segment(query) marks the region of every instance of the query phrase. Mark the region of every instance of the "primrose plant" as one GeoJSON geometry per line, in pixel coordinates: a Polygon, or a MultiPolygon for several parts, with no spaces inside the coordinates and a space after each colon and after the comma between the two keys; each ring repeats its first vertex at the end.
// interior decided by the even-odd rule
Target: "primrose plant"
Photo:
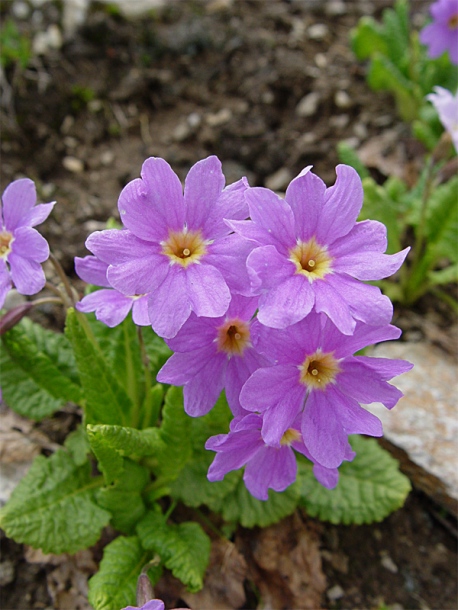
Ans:
{"type": "MultiPolygon", "coordinates": [[[[362,351],[376,343],[399,338],[401,331],[391,324],[393,309],[390,299],[367,281],[380,280],[398,272],[410,248],[388,255],[385,225],[373,220],[356,221],[364,200],[360,175],[349,165],[338,165],[335,185],[329,187],[307,167],[290,184],[283,199],[265,187],[250,187],[245,177],[226,187],[220,161],[213,155],[192,166],[183,185],[166,160],[151,157],[142,164],[141,177],[125,185],[117,204],[122,227],[93,232],[85,242],[90,254],[75,260],[76,273],[89,284],[85,296],[79,296],[55,258],[51,256],[60,284],[45,283],[41,264],[48,256],[48,245],[33,227],[46,219],[54,204],[37,205],[34,184],[26,178],[12,183],[3,194],[1,269],[2,304],[12,284],[20,294],[31,295],[45,288],[50,294],[10,309],[2,316],[2,386],[5,403],[22,415],[39,421],[70,402],[81,407],[82,423],[50,457],[39,456],[0,512],[0,524],[8,536],[48,552],[71,553],[94,544],[109,523],[119,534],[105,548],[99,571],[89,582],[89,601],[96,610],[117,610],[135,603],[136,581],[141,572],[154,585],[166,567],[193,592],[201,588],[217,523],[229,537],[239,523],[245,527],[266,526],[302,507],[309,515],[339,523],[366,523],[379,520],[403,504],[410,482],[398,471],[396,462],[373,441],[357,435],[382,436],[381,422],[362,405],[380,401],[390,410],[403,394],[388,381],[411,368],[409,362],[373,357],[362,351]],[[24,316],[26,312],[47,300],[61,302],[67,311],[65,333],[51,332],[24,316]],[[174,518],[177,504],[188,506],[189,521],[174,518]],[[208,518],[196,509],[206,506],[208,518]]],[[[152,593],[138,602],[146,609],[161,607],[152,593]]]]}

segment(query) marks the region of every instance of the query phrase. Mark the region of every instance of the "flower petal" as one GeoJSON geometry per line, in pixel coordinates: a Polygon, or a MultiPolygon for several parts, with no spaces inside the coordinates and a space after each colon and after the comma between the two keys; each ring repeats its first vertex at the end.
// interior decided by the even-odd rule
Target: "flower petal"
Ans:
{"type": "Polygon", "coordinates": [[[263,324],[275,328],[284,328],[301,320],[311,311],[315,301],[315,295],[312,287],[307,279],[297,274],[295,274],[274,288],[265,295],[261,295],[259,302],[258,320],[263,324]]]}
{"type": "Polygon", "coordinates": [[[330,244],[337,239],[349,233],[356,222],[357,217],[361,209],[364,195],[361,180],[357,172],[352,167],[345,165],[338,165],[336,168],[337,179],[334,185],[326,190],[324,205],[318,223],[316,234],[317,241],[322,245],[330,244]]]}
{"type": "Polygon", "coordinates": [[[390,276],[398,270],[404,261],[411,247],[407,248],[395,254],[389,255],[376,252],[360,252],[351,254],[334,260],[333,267],[336,272],[345,273],[359,280],[379,280],[390,276]]]}
{"type": "MultiPolygon", "coordinates": [[[[262,412],[269,408],[278,404],[292,388],[299,386],[299,373],[297,367],[293,365],[280,365],[272,367],[262,368],[254,372],[244,385],[241,391],[240,397],[240,401],[243,408],[250,411],[258,411],[262,412]]],[[[302,390],[305,396],[305,389],[303,386],[302,390]]]]}
{"type": "Polygon", "coordinates": [[[251,283],[251,288],[254,294],[271,290],[290,277],[294,276],[295,272],[295,265],[283,255],[279,253],[275,246],[271,245],[266,245],[254,249],[248,256],[246,263],[251,283]]]}
{"type": "Polygon", "coordinates": [[[6,230],[12,232],[19,227],[25,225],[28,216],[31,210],[36,203],[37,198],[35,185],[33,181],[27,178],[16,180],[9,184],[5,190],[2,197],[3,209],[3,219],[6,230]]]}
{"type": "Polygon", "coordinates": [[[225,185],[225,178],[223,174],[220,160],[215,156],[210,156],[194,164],[189,171],[185,180],[184,195],[184,201],[186,208],[186,223],[188,230],[198,231],[203,229],[203,235],[205,239],[214,238],[214,232],[218,229],[227,234],[227,228],[223,220],[223,215],[218,219],[213,218],[211,223],[208,222],[211,213],[214,209],[217,201],[225,185]]]}
{"type": "Polygon", "coordinates": [[[43,222],[47,219],[53,208],[56,202],[50,202],[52,203],[35,205],[30,211],[26,217],[23,224],[28,226],[33,227],[43,222]]]}
{"type": "Polygon", "coordinates": [[[0,258],[0,309],[2,309],[5,301],[6,296],[12,286],[10,275],[6,264],[3,258],[0,258]]]}
{"type": "Polygon", "coordinates": [[[94,256],[89,255],[83,258],[79,257],[75,257],[74,261],[75,263],[75,270],[77,274],[83,281],[96,286],[101,286],[107,288],[111,287],[107,279],[107,273],[108,265],[94,256]]]}
{"type": "Polygon", "coordinates": [[[253,244],[236,234],[231,234],[215,241],[215,242],[208,247],[208,252],[205,257],[205,263],[214,267],[221,272],[229,288],[234,292],[248,296],[251,295],[250,281],[246,265],[247,258],[253,247],[253,244]]]}
{"type": "Polygon", "coordinates": [[[248,462],[244,474],[243,479],[247,488],[252,495],[256,498],[264,501],[268,500],[268,489],[271,488],[275,491],[279,492],[283,491],[295,481],[297,473],[297,462],[293,452],[290,447],[284,446],[279,449],[265,446],[260,449],[248,462]]]}
{"type": "Polygon", "coordinates": [[[296,237],[304,241],[309,240],[316,232],[319,217],[323,208],[326,186],[324,182],[317,176],[310,171],[312,166],[308,166],[291,182],[286,191],[285,199],[291,207],[294,215],[295,223],[296,237]]]}
{"type": "Polygon", "coordinates": [[[285,253],[296,244],[296,238],[294,222],[294,216],[291,208],[287,202],[268,189],[261,187],[255,187],[247,190],[245,195],[249,208],[251,220],[260,228],[273,237],[280,252],[285,253]]]}
{"type": "Polygon", "coordinates": [[[40,264],[37,262],[23,258],[12,251],[7,259],[10,265],[12,280],[18,292],[24,295],[32,295],[37,293],[44,287],[46,280],[44,273],[40,264]]]}
{"type": "Polygon", "coordinates": [[[190,301],[188,297],[186,279],[183,270],[179,270],[171,268],[166,278],[149,297],[149,315],[153,329],[160,337],[167,338],[174,338],[178,332],[188,318],[192,310],[190,301]]]}
{"type": "Polygon", "coordinates": [[[322,312],[326,314],[343,334],[352,335],[356,323],[351,313],[350,308],[346,301],[343,291],[338,290],[334,286],[339,287],[338,283],[330,281],[330,275],[323,279],[314,281],[314,285],[315,292],[315,308],[318,313],[322,312]]]}
{"type": "Polygon", "coordinates": [[[186,292],[193,311],[199,316],[212,317],[218,317],[224,315],[228,308],[231,298],[229,289],[220,271],[208,264],[195,264],[188,267],[185,272],[186,280],[186,292]]]}
{"type": "Polygon", "coordinates": [[[132,299],[123,295],[117,291],[112,289],[101,289],[87,295],[75,306],[77,310],[85,313],[92,312],[96,312],[96,318],[105,324],[109,327],[114,327],[120,324],[127,316],[132,306],[132,299]]]}
{"type": "Polygon", "coordinates": [[[303,406],[305,394],[305,388],[297,385],[289,389],[279,401],[276,405],[269,408],[263,414],[262,436],[267,445],[279,448],[281,439],[285,432],[292,426],[303,406]]]}
{"type": "Polygon", "coordinates": [[[138,326],[151,326],[148,309],[148,299],[147,295],[137,298],[133,298],[132,311],[132,316],[134,323],[138,326]]]}
{"type": "Polygon", "coordinates": [[[222,354],[208,361],[204,369],[187,383],[185,384],[183,392],[185,412],[192,417],[199,417],[207,414],[215,405],[224,387],[226,363],[227,361],[222,354]]]}
{"type": "Polygon", "coordinates": [[[206,345],[192,352],[175,352],[165,363],[157,374],[157,380],[161,383],[171,384],[177,386],[181,386],[186,384],[199,374],[215,360],[215,350],[210,346],[206,345]]]}
{"type": "Polygon", "coordinates": [[[147,257],[153,254],[159,255],[161,249],[159,245],[155,245],[150,242],[138,239],[134,234],[127,230],[113,229],[93,232],[86,240],[86,247],[98,258],[108,264],[119,264],[136,259],[147,257]]]}
{"type": "Polygon", "coordinates": [[[373,252],[385,252],[387,245],[387,230],[384,224],[380,222],[371,220],[366,220],[361,222],[356,223],[349,233],[333,242],[329,249],[332,257],[336,259],[356,253],[373,252]]]}
{"type": "MultiPolygon", "coordinates": [[[[21,226],[16,229],[14,233],[14,240],[12,243],[12,252],[20,257],[40,263],[46,261],[49,256],[49,245],[45,238],[40,235],[35,229],[25,226],[21,226]]],[[[11,259],[11,253],[8,258],[11,259]]]]}
{"type": "Polygon", "coordinates": [[[107,272],[107,277],[109,284],[121,292],[130,296],[148,294],[158,289],[160,285],[164,282],[171,270],[169,263],[164,257],[156,255],[151,255],[113,266],[109,266],[107,272]]]}
{"type": "Polygon", "coordinates": [[[348,435],[353,434],[363,434],[371,436],[380,437],[383,435],[383,428],[380,420],[374,415],[360,406],[356,400],[344,395],[337,389],[330,387],[327,393],[327,399],[335,405],[336,416],[343,428],[348,435]]]}

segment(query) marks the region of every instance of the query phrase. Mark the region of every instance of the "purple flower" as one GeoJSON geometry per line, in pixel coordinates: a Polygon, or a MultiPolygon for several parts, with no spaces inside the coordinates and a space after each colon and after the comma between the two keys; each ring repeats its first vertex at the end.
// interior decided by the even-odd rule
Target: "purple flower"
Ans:
{"type": "MultiPolygon", "coordinates": [[[[208,471],[208,479],[213,482],[222,480],[228,472],[245,466],[243,479],[247,488],[252,495],[260,500],[267,500],[269,487],[278,492],[283,491],[296,480],[297,470],[296,458],[293,450],[300,452],[313,462],[313,460],[302,439],[298,426],[294,424],[283,433],[279,446],[270,446],[264,440],[261,433],[262,423],[261,415],[253,413],[233,419],[231,423],[229,434],[222,434],[209,438],[205,447],[217,453],[208,471]]],[[[338,472],[336,468],[326,468],[315,462],[313,469],[314,475],[321,484],[328,488],[336,487],[338,480],[338,472]]],[[[345,459],[352,460],[355,454],[351,449],[345,454],[345,459]]]]}
{"type": "Polygon", "coordinates": [[[228,221],[228,225],[255,245],[246,262],[254,294],[260,294],[258,318],[262,324],[275,328],[284,328],[305,318],[314,307],[317,312],[324,312],[344,334],[351,334],[358,320],[374,325],[388,324],[392,316],[392,303],[377,287],[365,284],[358,280],[377,280],[391,275],[400,267],[409,249],[392,255],[383,254],[387,245],[385,225],[375,221],[355,222],[363,201],[363,191],[361,181],[355,170],[348,166],[340,165],[336,168],[337,182],[330,188],[307,167],[288,186],[284,201],[267,188],[249,188],[246,193],[251,221],[228,221]]]}
{"type": "Polygon", "coordinates": [[[216,402],[222,390],[225,389],[227,400],[234,416],[245,413],[240,404],[239,399],[240,390],[245,382],[256,369],[263,366],[268,366],[271,362],[268,358],[259,354],[253,347],[253,338],[260,326],[259,322],[253,318],[257,307],[257,298],[233,295],[226,315],[216,318],[199,318],[193,313],[175,337],[166,341],[169,347],[175,352],[158,373],[157,381],[184,387],[184,409],[190,416],[200,416],[209,412],[216,402]]]}
{"type": "Polygon", "coordinates": [[[451,61],[455,64],[458,64],[458,0],[437,0],[430,8],[430,12],[433,19],[433,22],[424,27],[420,34],[420,41],[428,47],[428,56],[435,59],[448,50],[451,61]]]}
{"type": "Polygon", "coordinates": [[[49,258],[49,247],[47,242],[33,227],[43,222],[49,216],[55,202],[46,204],[36,205],[37,196],[35,186],[32,180],[26,178],[13,181],[4,191],[0,208],[0,308],[3,307],[6,295],[11,288],[13,283],[19,293],[26,295],[34,295],[44,287],[46,280],[41,264],[49,258]]]}
{"type": "Polygon", "coordinates": [[[118,204],[120,215],[126,230],[110,230],[93,233],[85,244],[97,257],[109,265],[107,275],[110,285],[126,295],[149,294],[149,315],[153,329],[162,337],[173,338],[193,311],[200,317],[220,317],[227,311],[231,297],[230,289],[236,292],[249,294],[249,283],[245,265],[246,257],[251,247],[241,238],[233,234],[223,220],[247,218],[247,209],[243,194],[247,187],[246,178],[224,189],[225,181],[220,162],[214,155],[195,164],[188,173],[183,191],[179,178],[162,158],[149,158],[144,162],[140,179],[133,180],[122,191],[118,204]]]}
{"type": "Polygon", "coordinates": [[[434,87],[434,92],[425,97],[433,104],[439,116],[439,118],[443,126],[450,135],[457,153],[458,151],[458,93],[454,95],[448,90],[439,86],[434,87]]]}
{"type": "Polygon", "coordinates": [[[262,436],[266,444],[279,447],[284,434],[300,416],[300,428],[303,440],[314,461],[327,468],[337,468],[350,450],[348,434],[382,435],[382,425],[376,417],[361,407],[359,403],[381,402],[390,410],[403,394],[398,389],[386,381],[411,369],[412,365],[405,361],[352,355],[357,351],[373,343],[398,338],[402,332],[392,325],[370,326],[357,322],[353,336],[344,335],[322,314],[311,313],[302,321],[284,330],[280,330],[264,327],[258,334],[255,346],[258,351],[269,354],[275,361],[275,366],[256,370],[241,389],[240,401],[243,408],[261,413],[263,417],[262,436]]]}
{"type": "Polygon", "coordinates": [[[112,288],[106,278],[108,265],[93,256],[87,256],[83,258],[75,257],[75,268],[78,276],[86,282],[104,288],[86,295],[75,307],[83,313],[96,312],[96,318],[110,327],[116,326],[122,322],[131,310],[134,323],[139,326],[150,326],[148,312],[147,295],[136,295],[128,296],[112,288]]]}
{"type": "Polygon", "coordinates": [[[147,603],[140,607],[136,606],[135,607],[131,606],[129,606],[121,610],[165,610],[165,606],[163,601],[159,599],[154,599],[147,602],[147,603]]]}

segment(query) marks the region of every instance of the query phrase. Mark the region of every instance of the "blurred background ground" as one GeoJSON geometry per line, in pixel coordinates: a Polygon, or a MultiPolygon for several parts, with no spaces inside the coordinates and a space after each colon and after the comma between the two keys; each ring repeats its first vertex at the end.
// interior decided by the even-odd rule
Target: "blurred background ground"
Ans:
{"type": "MultiPolygon", "coordinates": [[[[192,163],[213,153],[221,159],[228,184],[246,175],[252,186],[263,185],[281,192],[302,168],[308,165],[330,185],[335,181],[336,144],[343,139],[355,147],[377,181],[396,173],[412,184],[418,174],[421,150],[405,125],[398,121],[390,95],[370,91],[365,81],[365,66],[356,62],[349,47],[349,33],[362,15],[380,16],[391,0],[185,0],[162,3],[157,0],[132,0],[123,4],[131,9],[146,5],[146,11],[127,17],[117,2],[3,0],[0,6],[1,25],[10,24],[29,45],[23,66],[20,59],[4,66],[0,81],[1,154],[0,177],[2,191],[11,180],[27,175],[37,183],[40,201],[58,200],[52,216],[41,229],[68,273],[73,276],[73,256],[85,256],[84,240],[91,231],[104,228],[108,218],[117,216],[116,200],[123,185],[138,176],[145,157],[163,156],[183,179],[192,163]]],[[[445,610],[457,608],[456,571],[456,502],[442,503],[430,480],[426,485],[412,470],[411,462],[398,453],[415,487],[405,506],[380,524],[369,526],[333,526],[298,516],[282,525],[286,543],[276,548],[277,557],[288,557],[301,539],[309,557],[316,548],[316,562],[307,568],[313,596],[302,595],[303,607],[445,610]]],[[[84,585],[100,560],[102,544],[74,558],[46,558],[3,537],[0,582],[3,586],[1,606],[4,610],[85,608],[84,585]]],[[[286,607],[301,596],[293,577],[306,569],[301,561],[289,567],[294,573],[286,580],[279,567],[261,565],[255,551],[266,544],[261,531],[239,531],[231,548],[239,559],[237,595],[225,581],[227,608],[256,608],[256,582],[275,582],[276,593],[264,592],[264,601],[271,593],[271,607],[286,607]]],[[[456,344],[449,328],[453,319],[445,306],[430,297],[422,300],[413,311],[396,311],[396,320],[408,338],[436,347],[449,357],[456,344]]],[[[4,428],[36,441],[29,456],[52,450],[75,424],[79,416],[71,409],[37,425],[16,421],[7,425],[8,410],[1,413],[4,428]]],[[[429,2],[411,1],[413,24],[422,27],[429,2]]],[[[173,607],[182,593],[174,582],[161,591],[173,607]]],[[[63,322],[56,310],[41,310],[44,322],[58,327],[63,322]]],[[[3,437],[7,453],[13,441],[7,435],[3,437]]]]}

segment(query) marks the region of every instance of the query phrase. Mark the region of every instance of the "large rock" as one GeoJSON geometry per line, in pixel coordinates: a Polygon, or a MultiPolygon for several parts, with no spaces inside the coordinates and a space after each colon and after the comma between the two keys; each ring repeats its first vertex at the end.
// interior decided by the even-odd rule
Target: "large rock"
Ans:
{"type": "Polygon", "coordinates": [[[385,437],[388,441],[405,452],[398,452],[396,457],[401,460],[401,466],[409,475],[414,485],[427,493],[437,502],[455,514],[457,513],[458,490],[458,466],[457,363],[442,350],[430,344],[407,342],[391,342],[377,345],[371,355],[379,357],[404,359],[413,363],[414,367],[411,371],[397,378],[392,382],[405,394],[391,412],[379,403],[367,406],[369,410],[380,418],[383,424],[385,437]]]}

